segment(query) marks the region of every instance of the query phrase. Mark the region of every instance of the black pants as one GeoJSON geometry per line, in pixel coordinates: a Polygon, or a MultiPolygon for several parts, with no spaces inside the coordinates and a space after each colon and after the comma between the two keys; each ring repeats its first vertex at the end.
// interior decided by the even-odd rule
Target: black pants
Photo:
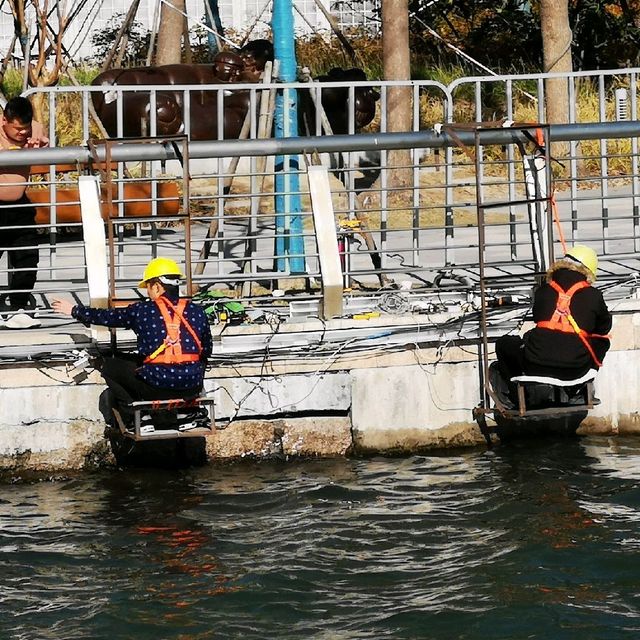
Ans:
{"type": "Polygon", "coordinates": [[[517,386],[509,380],[513,377],[522,375],[524,370],[524,344],[522,338],[518,335],[506,335],[497,339],[495,346],[497,360],[490,370],[490,379],[494,390],[504,405],[508,407],[514,406],[517,401],[517,386]]]}
{"type": "Polygon", "coordinates": [[[38,241],[38,235],[34,227],[36,211],[25,194],[20,200],[10,203],[0,203],[0,256],[7,250],[8,266],[8,285],[9,289],[18,291],[8,294],[8,298],[3,306],[12,310],[27,309],[34,306],[31,292],[35,286],[39,256],[38,241]],[[22,228],[9,229],[5,227],[17,226],[22,228]]]}
{"type": "MultiPolygon", "coordinates": [[[[525,374],[536,376],[554,377],[566,380],[578,379],[587,373],[588,367],[583,366],[575,367],[560,367],[554,364],[538,364],[526,360],[524,354],[524,343],[522,337],[515,335],[506,335],[497,339],[495,346],[498,367],[503,378],[508,381],[513,377],[525,374]]],[[[602,358],[608,347],[608,341],[601,340],[600,343],[605,343],[603,348],[600,344],[593,346],[596,351],[604,349],[602,358]]]]}
{"type": "Polygon", "coordinates": [[[163,400],[179,398],[192,398],[198,396],[201,391],[201,387],[189,388],[163,388],[150,385],[136,375],[136,370],[139,365],[137,359],[133,357],[120,356],[105,359],[101,369],[101,373],[111,392],[113,401],[126,422],[133,417],[133,412],[127,407],[132,401],[153,400],[163,400]]]}
{"type": "Polygon", "coordinates": [[[503,377],[507,381],[516,376],[522,375],[524,370],[524,344],[522,338],[518,335],[506,335],[497,339],[495,346],[496,355],[498,366],[503,377]]]}

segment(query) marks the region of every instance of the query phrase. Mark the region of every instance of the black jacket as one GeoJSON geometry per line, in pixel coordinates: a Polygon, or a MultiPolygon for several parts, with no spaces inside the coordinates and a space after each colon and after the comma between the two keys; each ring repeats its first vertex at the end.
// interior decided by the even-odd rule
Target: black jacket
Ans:
{"type": "MultiPolygon", "coordinates": [[[[597,368],[592,357],[577,334],[572,334],[536,327],[524,335],[524,372],[531,375],[548,375],[562,379],[573,379],[583,376],[590,368],[597,368]]],[[[590,334],[604,335],[609,333],[612,323],[611,316],[600,291],[590,286],[575,292],[571,302],[571,313],[580,328],[590,334]]],[[[546,282],[536,292],[534,297],[533,316],[535,322],[551,319],[556,307],[558,293],[546,282]]],[[[566,292],[573,284],[586,279],[580,272],[562,268],[553,272],[553,278],[566,292]]],[[[610,345],[609,339],[593,338],[589,340],[598,358],[601,362],[610,345]]]]}

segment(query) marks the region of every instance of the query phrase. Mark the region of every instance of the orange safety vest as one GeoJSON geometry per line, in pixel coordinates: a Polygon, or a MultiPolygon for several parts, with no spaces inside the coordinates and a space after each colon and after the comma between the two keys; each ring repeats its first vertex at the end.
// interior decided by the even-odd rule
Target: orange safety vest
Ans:
{"type": "Polygon", "coordinates": [[[164,321],[167,333],[166,337],[160,346],[144,360],[144,364],[179,364],[199,361],[202,350],[201,342],[194,329],[184,317],[183,313],[187,303],[187,299],[180,299],[177,306],[163,296],[155,300],[164,321]],[[184,325],[193,338],[198,349],[197,353],[183,353],[180,338],[180,325],[184,325]],[[169,312],[170,308],[174,312],[172,317],[169,312]]]}
{"type": "Polygon", "coordinates": [[[551,280],[549,284],[558,294],[556,308],[551,319],[537,322],[536,326],[540,328],[544,328],[565,333],[573,333],[577,334],[592,358],[598,368],[602,366],[602,362],[599,361],[589,341],[589,338],[604,338],[609,339],[609,335],[590,334],[581,329],[571,314],[570,307],[572,298],[575,293],[580,290],[590,286],[589,283],[583,280],[578,282],[572,286],[566,291],[555,281],[551,280]]]}

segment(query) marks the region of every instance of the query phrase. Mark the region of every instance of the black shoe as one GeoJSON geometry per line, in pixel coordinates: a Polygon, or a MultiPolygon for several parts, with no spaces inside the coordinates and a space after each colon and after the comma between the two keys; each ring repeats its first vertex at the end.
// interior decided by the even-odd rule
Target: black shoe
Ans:
{"type": "Polygon", "coordinates": [[[0,295],[0,313],[7,313],[20,311],[24,313],[37,315],[37,311],[38,309],[35,297],[31,294],[24,295],[4,293],[0,295]]]}

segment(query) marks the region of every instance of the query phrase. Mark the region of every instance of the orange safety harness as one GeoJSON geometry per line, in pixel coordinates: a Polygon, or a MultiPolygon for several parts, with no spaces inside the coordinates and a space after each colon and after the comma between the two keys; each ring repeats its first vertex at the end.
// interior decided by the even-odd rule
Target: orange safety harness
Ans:
{"type": "Polygon", "coordinates": [[[178,364],[199,361],[202,350],[201,342],[193,328],[184,317],[183,313],[187,303],[187,299],[180,299],[177,305],[173,305],[166,297],[162,296],[155,300],[166,326],[167,334],[161,345],[144,360],[144,364],[178,364]],[[180,328],[182,324],[193,338],[198,349],[197,353],[183,353],[180,338],[180,328]],[[173,316],[170,315],[169,310],[173,311],[173,316]]]}
{"type": "Polygon", "coordinates": [[[558,299],[556,304],[556,308],[550,320],[538,321],[536,327],[544,328],[565,333],[576,333],[591,356],[597,367],[601,367],[602,364],[597,357],[589,341],[590,338],[602,338],[609,339],[609,335],[590,334],[581,329],[571,314],[570,306],[573,295],[578,291],[590,286],[588,282],[582,280],[570,287],[567,291],[563,290],[557,282],[551,280],[549,283],[554,290],[558,293],[558,299]]]}

